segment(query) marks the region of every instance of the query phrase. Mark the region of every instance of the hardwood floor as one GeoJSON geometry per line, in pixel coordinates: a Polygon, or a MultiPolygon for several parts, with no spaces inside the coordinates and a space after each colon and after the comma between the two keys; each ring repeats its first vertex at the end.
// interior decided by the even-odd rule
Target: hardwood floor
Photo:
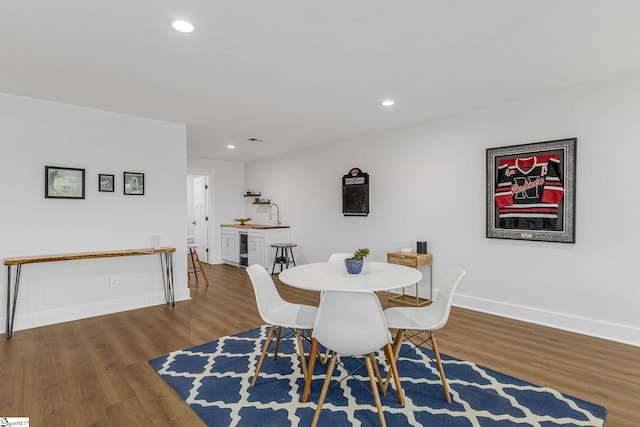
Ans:
{"type": "MultiPolygon", "coordinates": [[[[224,265],[204,266],[210,285],[207,289],[201,279],[197,286],[191,281],[191,300],[177,303],[175,309],[164,305],[16,332],[10,341],[0,337],[0,416],[28,416],[32,426],[195,426],[204,424],[146,362],[153,357],[255,327],[263,323],[259,317],[249,279],[244,270],[224,265]]],[[[605,406],[608,410],[607,427],[640,425],[637,406],[640,401],[640,348],[525,323],[453,307],[448,325],[438,333],[438,341],[442,352],[605,406]]],[[[275,280],[284,299],[296,302],[318,304],[317,293],[295,290],[275,280]]],[[[386,298],[381,294],[381,299],[386,306],[386,298]]]]}

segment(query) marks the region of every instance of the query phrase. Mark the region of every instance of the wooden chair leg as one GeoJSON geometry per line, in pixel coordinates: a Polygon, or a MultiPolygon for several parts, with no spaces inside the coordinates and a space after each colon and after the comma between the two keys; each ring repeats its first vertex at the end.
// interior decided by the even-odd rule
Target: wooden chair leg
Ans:
{"type": "Polygon", "coordinates": [[[404,338],[404,334],[405,330],[401,329],[399,331],[398,329],[393,345],[394,355],[397,360],[404,338]]]}
{"type": "MultiPolygon", "coordinates": [[[[316,427],[318,422],[319,417],[321,412],[323,403],[325,399],[330,381],[336,364],[337,357],[335,355],[332,357],[327,370],[326,376],[320,396],[317,404],[317,408],[311,425],[312,427],[316,427]]],[[[369,371],[371,368],[370,361],[368,365],[369,371]]],[[[377,389],[375,389],[376,393],[377,396],[377,389]]],[[[379,396],[378,399],[379,402],[379,396]]]]}
{"type": "MultiPolygon", "coordinates": [[[[381,426],[386,427],[386,422],[384,417],[384,413],[381,404],[380,397],[378,391],[370,358],[368,356],[365,360],[366,367],[369,374],[370,380],[371,385],[375,403],[378,410],[378,414],[381,426]]],[[[325,380],[325,385],[323,388],[323,392],[325,392],[324,388],[328,386],[327,382],[325,380]]],[[[334,360],[332,359],[331,363],[335,364],[334,360]]],[[[327,373],[327,379],[329,379],[329,373],[327,373]]],[[[317,407],[320,408],[320,406],[317,407]]]]}
{"type": "Polygon", "coordinates": [[[196,286],[197,286],[198,277],[196,272],[200,271],[205,281],[207,288],[209,285],[208,280],[205,273],[203,268],[202,267],[202,263],[199,258],[199,256],[197,252],[197,249],[191,248],[189,248],[189,252],[193,270],[194,276],[195,274],[196,286]],[[196,269],[196,261],[198,264],[199,270],[196,269]]]}
{"type": "Polygon", "coordinates": [[[275,326],[270,329],[270,330],[264,344],[261,356],[258,362],[251,385],[251,387],[255,386],[257,379],[270,344],[273,334],[275,326]]]}
{"type": "Polygon", "coordinates": [[[197,251],[196,253],[197,261],[200,267],[200,271],[205,281],[207,288],[209,285],[208,280],[205,273],[203,268],[202,267],[202,262],[200,261],[198,256],[197,255],[197,251]]]}
{"type": "MultiPolygon", "coordinates": [[[[305,381],[304,388],[301,400],[302,403],[306,403],[308,401],[308,397],[310,392],[310,387],[314,369],[315,363],[315,357],[309,357],[309,363],[307,369],[307,373],[305,377],[305,381]]],[[[314,354],[318,352],[318,347],[319,343],[316,339],[312,338],[312,342],[310,350],[310,354],[314,354]]]]}
{"type": "Polygon", "coordinates": [[[273,359],[276,360],[277,360],[277,358],[279,347],[281,337],[282,327],[280,326],[279,325],[276,340],[276,344],[274,352],[274,355],[273,359]]]}
{"type": "MultiPolygon", "coordinates": [[[[196,287],[197,285],[197,272],[195,263],[194,250],[190,248],[189,250],[190,260],[191,258],[192,267],[196,282],[196,287]]],[[[196,253],[196,257],[197,255],[197,251],[196,253]]]]}
{"type": "MultiPolygon", "coordinates": [[[[320,364],[324,365],[326,363],[327,357],[323,357],[320,353],[318,349],[316,349],[315,354],[314,356],[317,357],[320,362],[320,364]]],[[[309,338],[311,339],[312,335],[312,331],[308,329],[306,330],[309,338]]],[[[327,356],[329,351],[327,348],[327,356]]],[[[310,358],[312,353],[310,351],[310,358]]]]}
{"type": "Polygon", "coordinates": [[[380,386],[382,394],[384,397],[386,394],[386,387],[384,387],[381,376],[380,371],[378,367],[377,360],[376,361],[375,356],[373,353],[369,353],[368,358],[370,359],[377,382],[380,386]]]}
{"type": "Polygon", "coordinates": [[[434,332],[430,332],[431,340],[434,354],[436,358],[437,367],[440,374],[444,392],[447,403],[451,403],[451,398],[448,387],[441,359],[434,332]]]}
{"type": "MultiPolygon", "coordinates": [[[[397,392],[399,403],[404,406],[405,400],[402,386],[400,382],[400,379],[396,363],[396,357],[393,349],[391,345],[387,344],[384,348],[385,355],[389,366],[389,373],[393,376],[395,385],[397,392]]],[[[388,385],[388,381],[384,384],[388,385]]]]}
{"type": "MultiPolygon", "coordinates": [[[[297,329],[296,328],[295,332],[299,349],[299,354],[301,366],[303,373],[303,377],[306,378],[307,374],[307,364],[305,356],[304,351],[302,340],[302,338],[299,330],[297,329]]],[[[312,357],[310,352],[310,358],[312,357]]]]}
{"type": "MultiPolygon", "coordinates": [[[[399,329],[396,334],[393,344],[392,348],[394,356],[394,366],[395,364],[395,360],[397,360],[404,337],[404,330],[399,329]]],[[[384,383],[384,389],[386,390],[390,381],[390,380],[393,373],[390,369],[387,373],[386,379],[384,383]]]]}

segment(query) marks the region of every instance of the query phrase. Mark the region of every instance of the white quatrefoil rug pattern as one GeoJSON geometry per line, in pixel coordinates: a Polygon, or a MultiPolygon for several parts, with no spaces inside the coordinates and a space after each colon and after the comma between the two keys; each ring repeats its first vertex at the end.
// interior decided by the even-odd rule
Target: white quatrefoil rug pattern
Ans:
{"type": "MultiPolygon", "coordinates": [[[[174,351],[149,361],[151,365],[208,426],[307,426],[311,424],[327,367],[316,362],[309,403],[299,403],[304,381],[294,339],[288,338],[279,345],[277,360],[273,359],[273,344],[264,363],[255,388],[249,386],[270,326],[264,326],[183,350],[174,351]]],[[[430,349],[411,350],[405,342],[397,363],[406,401],[404,406],[399,405],[395,389],[391,386],[381,398],[387,426],[536,426],[540,427],[563,426],[603,426],[607,412],[605,408],[471,363],[442,355],[444,367],[452,397],[452,404],[446,404],[439,376],[430,349]]],[[[357,380],[350,377],[340,381],[351,370],[361,363],[355,359],[344,359],[345,368],[337,364],[318,425],[335,426],[378,426],[379,422],[373,396],[360,382],[369,385],[366,369],[362,367],[355,374],[357,380]]],[[[386,371],[383,357],[378,360],[383,377],[386,371]]]]}

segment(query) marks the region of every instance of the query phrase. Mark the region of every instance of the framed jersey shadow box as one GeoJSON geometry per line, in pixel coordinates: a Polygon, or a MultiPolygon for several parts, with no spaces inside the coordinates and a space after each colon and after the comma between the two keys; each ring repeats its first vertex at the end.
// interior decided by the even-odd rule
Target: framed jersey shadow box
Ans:
{"type": "Polygon", "coordinates": [[[558,140],[486,149],[487,190],[486,211],[486,238],[492,238],[575,243],[575,210],[576,150],[577,138],[558,140]]]}

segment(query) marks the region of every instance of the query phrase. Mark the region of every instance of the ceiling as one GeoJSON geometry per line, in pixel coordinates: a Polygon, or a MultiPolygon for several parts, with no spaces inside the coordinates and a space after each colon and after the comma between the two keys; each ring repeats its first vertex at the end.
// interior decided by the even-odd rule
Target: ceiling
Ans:
{"type": "Polygon", "coordinates": [[[187,124],[188,156],[237,161],[250,161],[329,142],[336,142],[436,117],[542,93],[579,83],[640,73],[640,0],[331,0],[245,0],[237,1],[191,0],[5,0],[0,3],[0,91],[88,107],[187,124]],[[182,35],[169,26],[173,18],[184,18],[196,24],[196,32],[182,35]],[[393,98],[397,103],[392,108],[379,106],[382,99],[393,98]],[[237,145],[235,150],[226,149],[227,144],[237,145]]]}

